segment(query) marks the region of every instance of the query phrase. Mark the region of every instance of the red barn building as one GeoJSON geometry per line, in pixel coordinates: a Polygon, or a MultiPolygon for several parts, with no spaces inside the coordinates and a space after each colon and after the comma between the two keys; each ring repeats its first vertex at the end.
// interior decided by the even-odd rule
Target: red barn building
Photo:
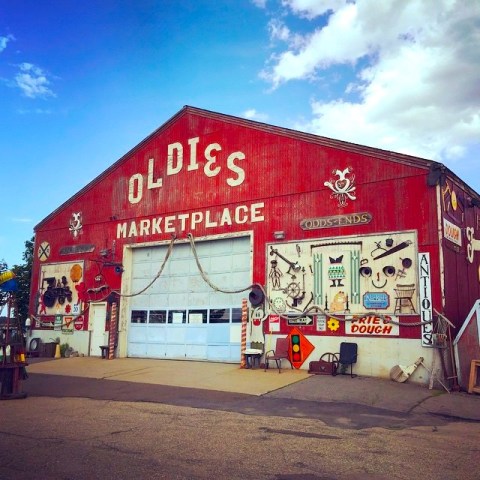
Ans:
{"type": "MultiPolygon", "coordinates": [[[[438,312],[450,320],[458,332],[480,293],[480,196],[443,165],[437,162],[339,141],[190,107],[183,109],[36,226],[31,308],[32,337],[46,341],[57,336],[80,353],[97,356],[110,341],[110,354],[117,356],[240,362],[242,347],[242,298],[250,299],[247,341],[257,342],[267,349],[274,348],[274,339],[299,331],[301,343],[290,352],[295,368],[304,368],[327,352],[338,352],[341,342],[357,343],[358,355],[355,371],[362,375],[387,377],[393,365],[412,363],[421,356],[430,368],[443,333],[438,326],[438,312]]],[[[419,368],[415,375],[416,381],[426,383],[430,377],[428,370],[419,368]]],[[[456,374],[450,365],[444,374],[456,374]]]]}

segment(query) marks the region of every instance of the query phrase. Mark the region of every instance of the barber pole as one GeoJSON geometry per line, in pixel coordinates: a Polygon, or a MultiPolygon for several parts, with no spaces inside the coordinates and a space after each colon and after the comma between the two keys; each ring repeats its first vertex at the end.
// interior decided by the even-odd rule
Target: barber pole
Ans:
{"type": "Polygon", "coordinates": [[[246,361],[244,352],[246,348],[246,341],[247,323],[248,313],[247,300],[242,298],[242,307],[241,326],[242,324],[241,333],[241,365],[240,363],[241,368],[246,368],[246,361]]]}
{"type": "Polygon", "coordinates": [[[113,302],[111,308],[111,313],[109,333],[109,344],[108,359],[114,359],[115,341],[116,337],[117,321],[117,303],[113,302]]]}

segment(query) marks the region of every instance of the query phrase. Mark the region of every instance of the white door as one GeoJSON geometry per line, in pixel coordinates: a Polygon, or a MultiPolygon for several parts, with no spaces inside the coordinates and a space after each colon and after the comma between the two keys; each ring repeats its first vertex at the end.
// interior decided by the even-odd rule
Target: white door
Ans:
{"type": "Polygon", "coordinates": [[[90,307],[89,328],[91,337],[90,338],[90,356],[100,356],[101,354],[100,346],[104,346],[108,344],[108,332],[105,331],[107,309],[107,305],[104,301],[103,303],[91,303],[90,307]]]}

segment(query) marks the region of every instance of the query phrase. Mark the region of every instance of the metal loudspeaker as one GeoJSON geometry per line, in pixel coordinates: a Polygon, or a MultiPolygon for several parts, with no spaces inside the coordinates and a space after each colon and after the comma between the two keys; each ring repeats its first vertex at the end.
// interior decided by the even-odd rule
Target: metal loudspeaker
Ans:
{"type": "Polygon", "coordinates": [[[254,286],[251,291],[249,295],[249,300],[251,304],[251,305],[255,307],[260,305],[264,302],[265,298],[265,296],[261,288],[257,286],[254,286]]]}

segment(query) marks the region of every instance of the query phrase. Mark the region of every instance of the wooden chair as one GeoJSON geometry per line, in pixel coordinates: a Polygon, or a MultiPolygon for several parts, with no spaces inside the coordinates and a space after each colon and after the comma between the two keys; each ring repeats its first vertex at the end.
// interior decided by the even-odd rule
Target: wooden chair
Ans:
{"type": "Polygon", "coordinates": [[[265,353],[265,363],[264,372],[269,368],[269,360],[275,360],[279,373],[281,373],[281,359],[287,359],[290,363],[292,370],[293,366],[290,361],[289,354],[289,337],[285,338],[277,338],[275,350],[270,350],[265,353]]]}

